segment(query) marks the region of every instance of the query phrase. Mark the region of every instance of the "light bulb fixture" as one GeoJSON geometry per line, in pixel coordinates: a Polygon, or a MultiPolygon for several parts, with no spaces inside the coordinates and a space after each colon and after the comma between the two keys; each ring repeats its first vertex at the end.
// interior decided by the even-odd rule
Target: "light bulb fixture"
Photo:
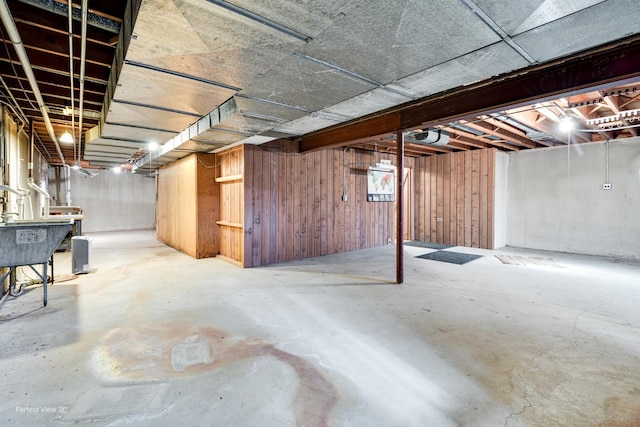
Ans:
{"type": "Polygon", "coordinates": [[[575,127],[575,123],[573,119],[573,118],[569,116],[565,116],[560,120],[559,124],[560,130],[564,132],[568,132],[575,127]]]}
{"type": "Polygon", "coordinates": [[[61,136],[59,140],[64,143],[72,144],[74,143],[74,139],[73,137],[69,131],[65,131],[61,136]]]}
{"type": "Polygon", "coordinates": [[[122,170],[120,166],[116,166],[112,168],[112,171],[117,174],[119,174],[122,170]]]}
{"type": "Polygon", "coordinates": [[[149,151],[154,151],[158,149],[159,147],[158,143],[152,142],[147,145],[149,151]]]}

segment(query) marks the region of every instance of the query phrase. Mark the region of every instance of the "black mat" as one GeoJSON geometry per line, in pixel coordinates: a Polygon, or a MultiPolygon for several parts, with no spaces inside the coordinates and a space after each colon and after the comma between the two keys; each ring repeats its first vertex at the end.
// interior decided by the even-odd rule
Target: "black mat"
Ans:
{"type": "Polygon", "coordinates": [[[445,249],[453,247],[454,246],[443,244],[442,244],[427,242],[417,240],[414,240],[410,241],[404,242],[404,245],[424,248],[435,249],[445,249]]]}
{"type": "Polygon", "coordinates": [[[437,252],[428,253],[416,257],[419,258],[450,263],[461,265],[482,257],[483,256],[470,254],[448,251],[435,251],[437,252]]]}

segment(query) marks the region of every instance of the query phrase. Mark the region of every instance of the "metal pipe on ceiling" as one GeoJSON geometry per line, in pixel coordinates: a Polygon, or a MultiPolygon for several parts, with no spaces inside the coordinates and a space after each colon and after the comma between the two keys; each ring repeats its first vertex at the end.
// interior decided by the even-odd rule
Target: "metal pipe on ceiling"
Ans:
{"type": "Polygon", "coordinates": [[[75,142],[76,140],[75,135],[75,102],[74,79],[74,67],[73,44],[73,9],[72,2],[68,1],[68,30],[69,52],[70,87],[71,116],[71,125],[74,142],[74,161],[77,166],[80,159],[76,157],[77,155],[75,142]]]}
{"type": "Polygon", "coordinates": [[[30,84],[32,90],[35,96],[47,130],[50,137],[54,143],[58,155],[64,167],[65,160],[55,133],[43,98],[41,93],[30,62],[18,31],[15,22],[8,6],[6,0],[0,1],[0,17],[8,33],[17,55],[21,63],[24,72],[30,84]]]}
{"type": "Polygon", "coordinates": [[[45,218],[49,218],[50,197],[49,193],[45,190],[35,183],[33,171],[34,167],[34,159],[35,137],[35,132],[33,122],[33,118],[30,121],[30,133],[29,148],[28,169],[29,167],[28,183],[27,181],[29,187],[34,190],[38,193],[43,196],[44,200],[44,207],[40,213],[40,217],[45,218]]]}
{"type": "Polygon", "coordinates": [[[7,104],[7,105],[13,112],[23,123],[25,126],[28,122],[26,115],[15,98],[13,94],[3,78],[0,76],[0,81],[7,92],[13,103],[13,105],[7,104]]]}
{"type": "Polygon", "coordinates": [[[87,26],[88,0],[82,0],[82,14],[81,37],[81,51],[80,74],[79,114],[78,147],[78,160],[80,161],[82,157],[82,133],[83,119],[84,111],[83,113],[84,93],[85,71],[86,56],[87,26]]]}

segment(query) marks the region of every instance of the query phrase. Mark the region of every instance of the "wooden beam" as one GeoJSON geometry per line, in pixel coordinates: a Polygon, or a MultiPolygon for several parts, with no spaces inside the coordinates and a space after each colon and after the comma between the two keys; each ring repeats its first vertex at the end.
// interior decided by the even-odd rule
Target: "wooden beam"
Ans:
{"type": "Polygon", "coordinates": [[[588,89],[595,90],[609,86],[614,82],[640,77],[640,38],[636,36],[625,41],[576,54],[571,58],[558,60],[520,70],[505,76],[500,76],[472,85],[437,94],[375,114],[303,136],[299,140],[301,152],[343,145],[350,140],[402,130],[414,129],[424,125],[439,125],[488,113],[578,93],[588,89]]]}
{"type": "Polygon", "coordinates": [[[378,117],[374,120],[364,120],[360,122],[350,122],[349,126],[328,129],[324,131],[313,133],[308,136],[303,137],[300,141],[300,152],[305,152],[341,146],[345,145],[345,142],[354,141],[365,138],[373,137],[392,132],[400,128],[400,115],[397,113],[378,117]]]}
{"type": "Polygon", "coordinates": [[[486,118],[484,121],[489,124],[501,129],[508,133],[499,132],[506,139],[512,139],[516,137],[518,138],[515,142],[525,147],[530,148],[537,148],[538,144],[533,140],[528,137],[525,132],[495,118],[486,118]]]}
{"type": "Polygon", "coordinates": [[[615,98],[609,96],[605,96],[607,97],[604,97],[605,102],[609,108],[613,111],[614,114],[619,114],[620,112],[619,101],[619,97],[615,97],[615,98]]]}
{"type": "MultiPolygon", "coordinates": [[[[498,132],[486,126],[481,123],[476,123],[465,121],[459,122],[465,126],[466,126],[492,136],[503,139],[508,140],[512,140],[515,142],[528,148],[535,148],[535,146],[531,141],[526,138],[519,137],[516,135],[506,135],[502,132],[498,132]]],[[[486,143],[494,146],[499,147],[510,149],[518,148],[509,144],[503,143],[499,141],[493,141],[487,138],[488,139],[483,139],[486,143]]]]}

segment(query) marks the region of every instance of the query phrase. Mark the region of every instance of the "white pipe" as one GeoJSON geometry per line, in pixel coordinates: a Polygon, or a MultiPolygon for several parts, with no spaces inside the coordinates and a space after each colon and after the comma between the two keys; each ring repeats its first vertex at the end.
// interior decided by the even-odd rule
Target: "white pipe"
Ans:
{"type": "Polygon", "coordinates": [[[30,194],[29,190],[19,189],[15,189],[9,186],[5,185],[0,185],[0,191],[7,191],[16,194],[17,196],[18,216],[19,220],[24,218],[24,197],[30,194]]]}
{"type": "Polygon", "coordinates": [[[71,108],[72,134],[74,141],[74,163],[79,164],[79,158],[76,158],[76,150],[75,141],[77,140],[75,136],[75,101],[74,78],[74,67],[73,44],[73,18],[72,20],[73,8],[72,3],[70,0],[68,3],[68,27],[69,49],[69,59],[70,81],[70,94],[71,108]]]}
{"type": "Polygon", "coordinates": [[[70,168],[68,165],[64,167],[65,173],[66,193],[66,204],[67,206],[71,206],[71,189],[70,176],[71,176],[70,172],[70,168]]]}
{"type": "Polygon", "coordinates": [[[63,155],[46,108],[45,102],[39,89],[38,84],[33,72],[30,62],[18,31],[11,13],[7,4],[6,0],[0,1],[0,17],[8,33],[17,55],[20,60],[24,72],[30,84],[32,90],[35,96],[49,135],[54,144],[63,165],[65,165],[65,160],[63,155]]]}
{"type": "Polygon", "coordinates": [[[33,176],[34,160],[34,149],[35,133],[33,124],[33,120],[30,120],[30,134],[29,147],[30,145],[28,164],[29,173],[28,178],[28,186],[33,189],[40,194],[44,196],[44,211],[41,211],[39,217],[45,218],[49,218],[49,211],[50,197],[49,193],[40,187],[39,185],[35,184],[33,176]]]}
{"type": "Polygon", "coordinates": [[[85,73],[86,51],[87,29],[88,0],[82,0],[82,14],[81,37],[81,60],[80,64],[79,89],[80,92],[79,97],[79,128],[78,135],[79,133],[78,142],[78,161],[82,160],[81,159],[82,135],[83,117],[84,113],[83,111],[84,93],[85,73]]]}
{"type": "Polygon", "coordinates": [[[19,196],[24,196],[29,195],[29,191],[27,190],[15,189],[9,186],[5,185],[0,185],[0,191],[8,191],[13,193],[19,196]]]}
{"type": "Polygon", "coordinates": [[[29,187],[33,189],[44,197],[44,211],[40,213],[42,218],[48,218],[49,216],[49,204],[50,204],[49,200],[50,196],[48,192],[44,190],[39,186],[35,183],[32,177],[28,177],[28,183],[29,187]]]}

